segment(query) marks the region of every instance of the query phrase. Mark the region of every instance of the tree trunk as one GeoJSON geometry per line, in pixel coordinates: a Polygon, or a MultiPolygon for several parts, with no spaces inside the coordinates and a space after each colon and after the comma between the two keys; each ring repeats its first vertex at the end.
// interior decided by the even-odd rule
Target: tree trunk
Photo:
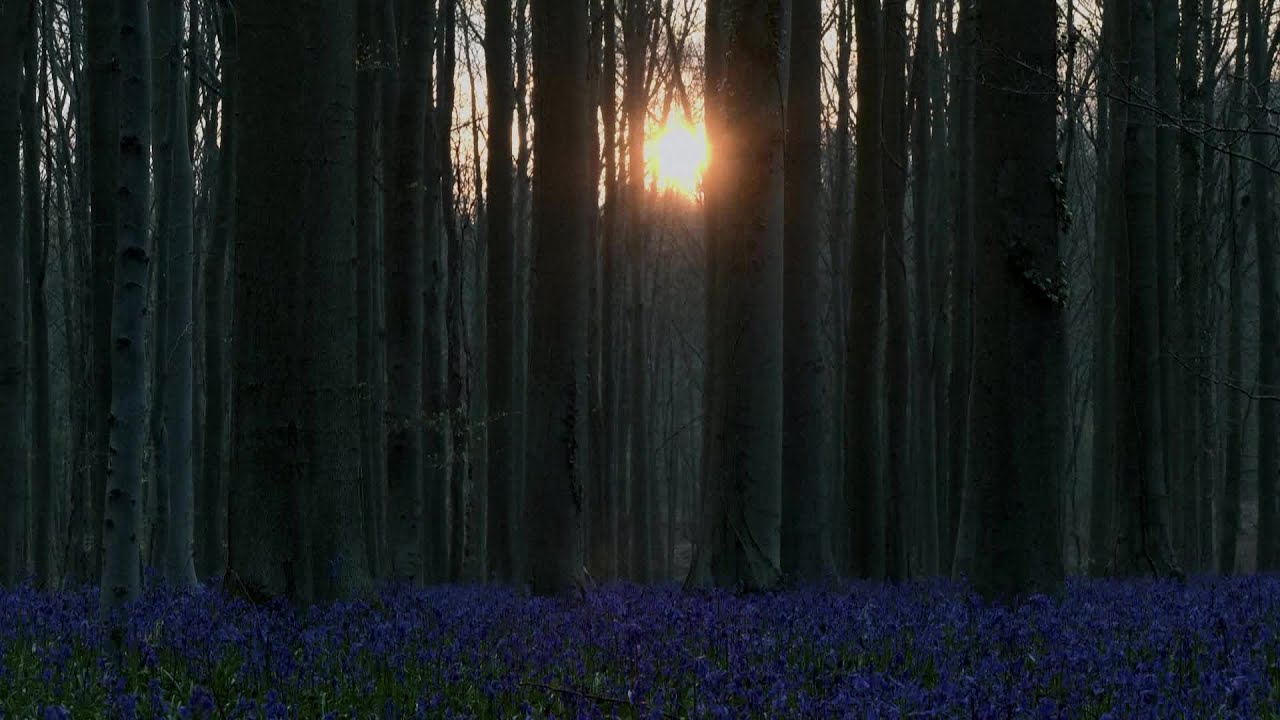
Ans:
{"type": "MultiPolygon", "coordinates": [[[[437,101],[437,138],[436,148],[441,197],[441,217],[447,244],[450,265],[449,296],[449,345],[448,350],[449,396],[448,405],[457,421],[467,416],[470,399],[468,379],[466,310],[462,279],[464,270],[462,237],[458,227],[455,203],[455,182],[452,149],[456,60],[456,0],[442,0],[439,22],[437,101]]],[[[453,583],[462,579],[464,561],[467,470],[470,458],[478,452],[479,446],[467,446],[469,423],[455,422],[453,429],[453,450],[449,481],[450,538],[449,577],[453,583]]],[[[487,439],[487,428],[482,426],[476,432],[487,439]]],[[[482,354],[474,360],[486,362],[482,354]]]]}
{"type": "Polygon", "coordinates": [[[949,549],[953,575],[968,573],[972,558],[972,547],[960,543],[961,527],[971,528],[974,523],[972,515],[965,515],[964,496],[972,477],[969,471],[971,399],[973,376],[973,291],[974,261],[973,122],[975,43],[975,0],[960,0],[959,4],[952,76],[951,143],[954,172],[951,188],[955,229],[954,236],[955,278],[953,294],[952,347],[952,371],[948,390],[950,410],[949,421],[951,437],[949,463],[948,507],[952,508],[944,550],[949,549]]]}
{"type": "Polygon", "coordinates": [[[221,577],[225,569],[227,468],[226,422],[228,415],[226,383],[228,372],[225,356],[228,332],[225,303],[227,292],[227,262],[235,237],[236,167],[239,127],[236,117],[238,110],[239,53],[237,24],[234,7],[229,0],[220,0],[219,13],[222,68],[220,144],[213,216],[204,279],[205,305],[205,419],[201,483],[196,487],[195,508],[197,575],[204,578],[221,577]]]}
{"type": "Polygon", "coordinates": [[[1059,527],[1060,452],[1065,434],[1065,327],[1066,281],[1059,266],[1057,197],[1050,179],[1057,164],[1055,134],[1055,3],[1041,0],[1012,5],[979,1],[976,35],[984,41],[976,57],[977,85],[974,104],[976,231],[974,427],[973,466],[978,522],[973,585],[982,596],[1009,601],[1029,593],[1060,593],[1064,574],[1059,527]]]}
{"type": "Polygon", "coordinates": [[[914,531],[915,499],[911,490],[911,469],[909,424],[910,338],[904,216],[907,157],[906,78],[907,49],[905,0],[885,0],[883,14],[883,94],[881,102],[882,164],[885,244],[883,266],[885,289],[885,401],[886,445],[884,486],[885,498],[885,576],[898,581],[907,579],[913,571],[910,547],[914,531]]]}
{"type": "Polygon", "coordinates": [[[34,560],[32,568],[37,585],[53,587],[57,579],[54,575],[54,498],[52,440],[48,313],[45,298],[48,251],[48,230],[45,223],[47,205],[43,203],[40,177],[42,137],[41,126],[41,89],[48,82],[38,63],[40,46],[37,36],[41,5],[37,2],[29,1],[26,14],[26,38],[23,47],[25,80],[23,86],[22,108],[26,251],[26,272],[29,295],[30,389],[31,414],[30,421],[31,553],[34,560]]]}
{"type": "Polygon", "coordinates": [[[1119,255],[1122,281],[1116,288],[1117,298],[1127,297],[1121,336],[1126,346],[1118,355],[1124,365],[1119,376],[1121,472],[1123,488],[1119,539],[1120,573],[1164,576],[1179,573],[1172,556],[1168,489],[1165,476],[1162,431],[1159,302],[1159,258],[1155,113],[1149,108],[1153,98],[1155,62],[1155,30],[1152,0],[1133,0],[1130,9],[1129,69],[1131,106],[1124,138],[1124,207],[1128,239],[1119,255]]]}
{"type": "Polygon", "coordinates": [[[720,84],[713,101],[718,120],[732,120],[732,132],[718,135],[719,125],[707,127],[713,145],[706,183],[711,224],[709,343],[714,377],[708,404],[709,441],[704,450],[704,492],[709,500],[703,510],[703,537],[689,578],[692,583],[751,589],[770,589],[780,581],[780,532],[782,508],[783,341],[783,262],[784,202],[783,161],[784,115],[788,69],[784,35],[791,3],[787,0],[723,0],[708,9],[708,35],[718,39],[707,44],[708,80],[720,84]]]}
{"type": "Polygon", "coordinates": [[[240,16],[239,134],[237,222],[233,452],[229,508],[229,581],[275,595],[285,595],[299,605],[362,594],[370,582],[358,498],[360,419],[356,382],[355,232],[356,228],[355,16],[353,3],[323,0],[304,11],[295,3],[248,4],[240,16]]]}
{"type": "MultiPolygon", "coordinates": [[[[512,163],[508,142],[492,143],[487,159],[488,207],[486,248],[488,264],[486,302],[487,328],[487,376],[489,407],[488,521],[487,542],[489,572],[501,582],[514,583],[517,566],[515,531],[518,511],[514,453],[518,447],[516,440],[516,397],[513,390],[515,371],[516,299],[513,292],[515,277],[515,248],[512,217],[513,206],[512,163]]],[[[489,138],[510,138],[513,120],[511,0],[486,0],[485,36],[488,118],[489,138]]]]}
{"type": "Polygon", "coordinates": [[[118,246],[112,307],[110,464],[108,469],[103,528],[104,556],[101,583],[101,609],[104,616],[139,597],[141,589],[139,543],[142,534],[142,482],[147,431],[145,333],[150,258],[147,253],[151,193],[150,170],[151,126],[151,52],[147,0],[121,0],[118,21],[121,81],[119,138],[120,158],[118,246]]]}
{"type": "Polygon", "coordinates": [[[22,199],[19,151],[21,136],[22,48],[25,8],[18,2],[11,1],[0,7],[0,274],[0,368],[0,416],[3,420],[3,429],[0,433],[0,466],[14,470],[5,473],[0,488],[0,499],[5,505],[0,555],[0,584],[10,588],[26,578],[26,535],[28,479],[28,440],[26,390],[27,349],[24,322],[25,309],[24,252],[22,225],[22,199]]]}
{"type": "Polygon", "coordinates": [[[361,397],[364,422],[362,437],[363,512],[365,524],[365,539],[371,575],[376,579],[384,577],[390,566],[385,556],[387,491],[386,440],[386,355],[385,334],[382,330],[385,269],[383,258],[383,197],[385,158],[382,147],[383,125],[389,121],[383,114],[383,88],[389,65],[395,56],[382,32],[382,17],[389,0],[359,0],[357,7],[357,318],[358,341],[357,376],[362,389],[361,397]]]}
{"type": "Polygon", "coordinates": [[[834,572],[830,543],[830,497],[825,448],[827,434],[822,383],[824,372],[820,302],[821,242],[818,213],[821,200],[821,102],[820,87],[822,23],[821,0],[793,0],[785,155],[784,296],[784,385],[783,468],[788,477],[783,489],[781,552],[782,572],[803,581],[817,582],[834,572]]]}
{"type": "Polygon", "coordinates": [[[119,33],[117,22],[119,0],[85,3],[89,109],[90,198],[92,235],[92,392],[91,412],[93,467],[79,533],[83,535],[83,556],[77,561],[78,579],[89,582],[99,579],[103,560],[102,536],[109,442],[112,373],[111,369],[112,309],[117,246],[121,155],[119,132],[121,92],[119,33]]]}
{"type": "Polygon", "coordinates": [[[855,220],[850,289],[849,326],[846,336],[846,394],[845,415],[846,449],[845,478],[850,527],[849,571],[855,577],[880,578],[885,572],[885,499],[880,480],[880,442],[881,428],[878,355],[885,244],[885,222],[881,110],[883,103],[883,72],[882,19],[878,0],[855,0],[855,24],[857,40],[857,118],[859,141],[856,146],[855,220]]]}
{"type": "Polygon", "coordinates": [[[644,286],[645,275],[644,264],[648,230],[645,203],[645,170],[644,149],[646,120],[649,100],[645,85],[649,22],[646,0],[627,0],[624,24],[624,47],[626,54],[625,82],[623,103],[626,110],[628,137],[628,211],[627,252],[630,269],[630,317],[628,345],[628,360],[632,366],[628,381],[630,401],[630,498],[629,577],[633,582],[648,583],[653,579],[653,535],[651,525],[654,505],[650,478],[649,415],[646,387],[649,371],[645,333],[644,286]]]}
{"type": "MultiPolygon", "coordinates": [[[[1258,532],[1257,571],[1264,572],[1280,569],[1280,494],[1276,490],[1280,477],[1280,400],[1275,399],[1280,392],[1280,279],[1277,275],[1277,222],[1280,218],[1274,205],[1274,167],[1270,165],[1275,143],[1273,136],[1262,130],[1269,124],[1268,99],[1274,53],[1268,42],[1271,12],[1262,13],[1259,0],[1245,0],[1243,8],[1248,18],[1248,83],[1249,153],[1251,157],[1251,220],[1255,234],[1258,262],[1258,305],[1259,309],[1258,386],[1263,397],[1258,403],[1258,532]]],[[[1240,312],[1240,307],[1233,307],[1232,312],[1240,312]]]]}
{"type": "Polygon", "coordinates": [[[912,423],[910,472],[907,476],[914,489],[916,516],[914,543],[919,549],[913,569],[919,574],[934,575],[938,572],[938,543],[937,462],[935,432],[934,364],[933,341],[939,320],[933,299],[934,269],[934,237],[930,215],[933,209],[932,162],[932,96],[930,92],[931,78],[937,61],[935,56],[936,30],[935,7],[933,0],[920,0],[917,7],[918,15],[916,46],[912,72],[912,92],[914,111],[911,121],[911,158],[913,166],[914,285],[916,302],[913,362],[911,366],[912,423]]]}
{"type": "Polygon", "coordinates": [[[165,344],[155,350],[164,367],[165,473],[152,481],[167,488],[165,553],[165,577],[170,586],[181,589],[193,587],[197,582],[194,563],[193,424],[194,361],[192,333],[195,259],[193,225],[194,178],[188,143],[187,101],[184,62],[184,5],[182,0],[153,0],[156,44],[159,102],[166,106],[159,116],[164,121],[159,130],[158,151],[168,154],[162,164],[157,157],[156,169],[167,168],[169,176],[157,179],[157,201],[165,206],[163,234],[157,241],[165,245],[167,264],[164,274],[165,344]]]}
{"type": "Polygon", "coordinates": [[[388,393],[387,459],[389,516],[388,539],[390,546],[389,570],[391,578],[422,582],[425,558],[421,556],[425,541],[424,428],[436,419],[424,415],[424,246],[427,232],[425,148],[427,114],[430,106],[431,19],[430,0],[402,0],[398,9],[404,22],[399,44],[398,95],[393,145],[384,153],[388,163],[386,255],[385,263],[388,385],[395,391],[388,393]]]}
{"type": "Polygon", "coordinates": [[[583,201],[591,196],[590,157],[590,102],[587,80],[588,9],[586,1],[532,0],[534,123],[539,130],[534,137],[533,242],[530,336],[527,460],[528,481],[525,522],[528,534],[528,582],[534,594],[561,594],[581,587],[583,561],[581,460],[578,453],[584,409],[586,341],[586,277],[584,269],[592,209],[583,201]]]}

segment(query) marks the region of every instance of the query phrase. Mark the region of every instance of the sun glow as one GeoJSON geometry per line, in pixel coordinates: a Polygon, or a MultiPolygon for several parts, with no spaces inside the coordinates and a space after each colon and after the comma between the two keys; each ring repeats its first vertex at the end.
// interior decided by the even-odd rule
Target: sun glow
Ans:
{"type": "Polygon", "coordinates": [[[702,175],[707,165],[709,153],[705,132],[701,126],[692,126],[673,111],[668,117],[665,125],[655,129],[647,140],[645,148],[646,165],[649,178],[656,183],[658,191],[673,191],[690,198],[696,198],[702,175]]]}

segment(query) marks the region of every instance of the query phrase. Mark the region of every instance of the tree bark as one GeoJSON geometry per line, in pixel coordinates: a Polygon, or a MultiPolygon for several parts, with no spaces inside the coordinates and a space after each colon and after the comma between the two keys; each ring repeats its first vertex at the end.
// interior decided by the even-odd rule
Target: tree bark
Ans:
{"type": "Polygon", "coordinates": [[[626,109],[628,140],[627,250],[630,278],[628,360],[631,365],[628,388],[631,411],[628,418],[630,426],[630,498],[629,577],[633,582],[646,583],[652,581],[654,536],[651,524],[654,507],[650,477],[649,410],[646,388],[649,372],[644,321],[645,247],[648,240],[646,205],[644,143],[649,98],[646,89],[646,62],[648,47],[649,14],[646,0],[626,0],[624,26],[624,48],[626,55],[625,81],[623,102],[626,109]]]}
{"type": "Polygon", "coordinates": [[[355,29],[354,4],[323,0],[303,8],[297,3],[247,4],[240,15],[239,134],[235,319],[233,456],[229,498],[229,580],[270,594],[287,596],[299,605],[362,594],[370,583],[358,495],[360,419],[356,382],[356,310],[354,265],[356,212],[355,29]]]}
{"type": "Polygon", "coordinates": [[[1262,572],[1280,569],[1280,494],[1277,490],[1280,472],[1280,401],[1273,398],[1280,394],[1280,279],[1277,275],[1277,222],[1280,218],[1274,205],[1274,167],[1270,165],[1275,145],[1273,137],[1264,131],[1268,124],[1271,75],[1274,53],[1269,44],[1271,12],[1263,13],[1258,0],[1246,0],[1243,7],[1248,19],[1248,83],[1249,153],[1252,158],[1250,179],[1252,187],[1250,205],[1258,259],[1258,305],[1259,309],[1258,390],[1264,397],[1258,403],[1258,531],[1257,570],[1262,572]]]}
{"type": "Polygon", "coordinates": [[[689,582],[755,590],[774,587],[780,580],[782,495],[783,339],[784,117],[788,67],[784,39],[791,3],[787,0],[723,0],[708,9],[708,34],[717,36],[716,44],[708,42],[708,80],[720,83],[715,97],[717,122],[732,119],[732,132],[720,133],[718,123],[707,127],[713,143],[706,184],[711,222],[709,343],[714,377],[708,405],[709,441],[705,447],[703,533],[689,582]]]}
{"type": "Polygon", "coordinates": [[[30,452],[31,517],[30,522],[31,554],[34,561],[31,569],[38,585],[53,588],[56,583],[53,547],[55,490],[53,476],[51,405],[48,314],[45,297],[49,243],[45,217],[47,210],[40,177],[42,139],[41,120],[43,105],[42,89],[48,81],[38,62],[40,47],[37,36],[41,15],[41,4],[32,0],[27,3],[23,49],[24,79],[22,97],[23,155],[26,247],[26,273],[29,296],[30,399],[31,405],[30,452]]]}
{"type": "Polygon", "coordinates": [[[4,475],[0,485],[0,496],[5,506],[0,555],[0,584],[10,588],[26,578],[26,538],[28,470],[28,440],[26,390],[27,351],[25,329],[24,237],[21,230],[23,213],[20,168],[21,102],[23,62],[22,47],[25,18],[24,8],[17,2],[8,2],[0,8],[0,274],[0,372],[0,416],[3,420],[3,429],[0,433],[0,466],[15,470],[4,475]]]}
{"type": "MultiPolygon", "coordinates": [[[[487,543],[489,572],[502,582],[515,582],[517,544],[515,534],[519,507],[515,471],[516,398],[514,393],[516,313],[513,289],[515,278],[515,247],[512,217],[513,207],[512,162],[508,142],[492,143],[487,159],[488,205],[486,248],[488,268],[486,300],[488,360],[487,367],[489,410],[488,520],[487,543]]],[[[512,62],[511,0],[486,0],[485,37],[489,138],[511,138],[514,105],[512,62]]]]}
{"type": "Polygon", "coordinates": [[[118,21],[121,81],[119,138],[120,160],[118,246],[112,307],[110,456],[103,526],[103,560],[100,607],[104,617],[141,595],[139,543],[142,533],[142,481],[147,430],[145,334],[150,259],[147,252],[151,190],[150,167],[151,131],[151,52],[147,0],[121,0],[118,21]]]}
{"type": "Polygon", "coordinates": [[[528,535],[528,582],[533,593],[544,595],[565,593],[581,587],[583,560],[581,459],[578,453],[585,408],[586,278],[584,267],[589,245],[590,212],[584,200],[591,196],[590,157],[590,95],[587,85],[588,6],[584,0],[532,0],[534,123],[539,130],[534,136],[533,221],[533,255],[531,294],[527,461],[528,479],[525,522],[528,535]]]}
{"type": "Polygon", "coordinates": [[[885,222],[881,111],[883,104],[883,71],[882,18],[878,0],[854,0],[857,47],[857,125],[854,246],[850,274],[849,328],[846,334],[845,481],[850,527],[849,572],[856,577],[880,578],[885,572],[885,498],[881,485],[880,438],[882,429],[878,354],[885,244],[885,222]]]}
{"type": "Polygon", "coordinates": [[[182,0],[153,0],[157,61],[159,102],[166,106],[159,115],[164,124],[159,128],[158,151],[168,154],[164,163],[156,162],[157,169],[167,168],[169,176],[157,179],[157,202],[164,204],[166,221],[159,242],[165,244],[167,263],[162,290],[165,305],[165,344],[156,350],[164,366],[165,474],[153,481],[166,485],[168,504],[166,509],[165,577],[170,586],[181,589],[194,587],[197,582],[194,563],[193,407],[194,397],[193,312],[195,255],[193,227],[194,176],[188,142],[186,82],[184,64],[184,6],[182,0]]]}
{"type": "Polygon", "coordinates": [[[119,203],[116,198],[119,187],[121,155],[119,137],[121,85],[117,18],[120,0],[85,3],[89,106],[90,194],[92,237],[92,388],[91,415],[93,464],[80,532],[84,537],[82,558],[77,560],[78,578],[87,582],[100,578],[103,559],[102,533],[109,447],[109,426],[112,376],[111,369],[112,309],[118,226],[119,203]]]}
{"type": "Polygon", "coordinates": [[[1066,281],[1058,260],[1058,204],[1051,178],[1057,164],[1055,134],[1055,3],[1039,0],[1012,5],[980,1],[976,29],[979,47],[976,59],[977,76],[987,80],[977,84],[974,104],[976,229],[974,426],[973,467],[978,521],[973,586],[984,597],[1009,601],[1028,593],[1060,593],[1064,574],[1059,528],[1060,458],[1065,432],[1065,327],[1066,281]]]}
{"type": "Polygon", "coordinates": [[[822,380],[825,373],[822,345],[820,294],[821,248],[818,215],[821,198],[821,101],[820,86],[822,27],[821,0],[793,0],[785,156],[784,281],[784,385],[783,468],[787,476],[783,492],[781,551],[782,572],[802,581],[816,582],[834,573],[830,542],[830,493],[825,450],[827,437],[822,380]]]}

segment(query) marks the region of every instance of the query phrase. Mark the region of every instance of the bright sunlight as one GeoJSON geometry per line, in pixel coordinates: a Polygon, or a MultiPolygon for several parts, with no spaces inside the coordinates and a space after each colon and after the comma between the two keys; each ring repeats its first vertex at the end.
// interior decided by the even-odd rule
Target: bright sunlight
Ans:
{"type": "Polygon", "coordinates": [[[707,165],[709,152],[705,132],[701,126],[692,126],[673,111],[669,114],[665,125],[655,130],[647,140],[645,149],[646,165],[650,178],[655,180],[658,191],[675,191],[691,199],[697,196],[699,182],[707,165]]]}

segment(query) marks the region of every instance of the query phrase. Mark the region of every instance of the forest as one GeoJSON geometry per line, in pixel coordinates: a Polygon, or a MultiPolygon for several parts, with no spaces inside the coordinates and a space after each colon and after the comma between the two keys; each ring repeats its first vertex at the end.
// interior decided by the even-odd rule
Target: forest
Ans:
{"type": "Polygon", "coordinates": [[[0,718],[631,717],[1280,718],[1280,71],[1280,3],[1267,0],[0,0],[0,718]]]}

